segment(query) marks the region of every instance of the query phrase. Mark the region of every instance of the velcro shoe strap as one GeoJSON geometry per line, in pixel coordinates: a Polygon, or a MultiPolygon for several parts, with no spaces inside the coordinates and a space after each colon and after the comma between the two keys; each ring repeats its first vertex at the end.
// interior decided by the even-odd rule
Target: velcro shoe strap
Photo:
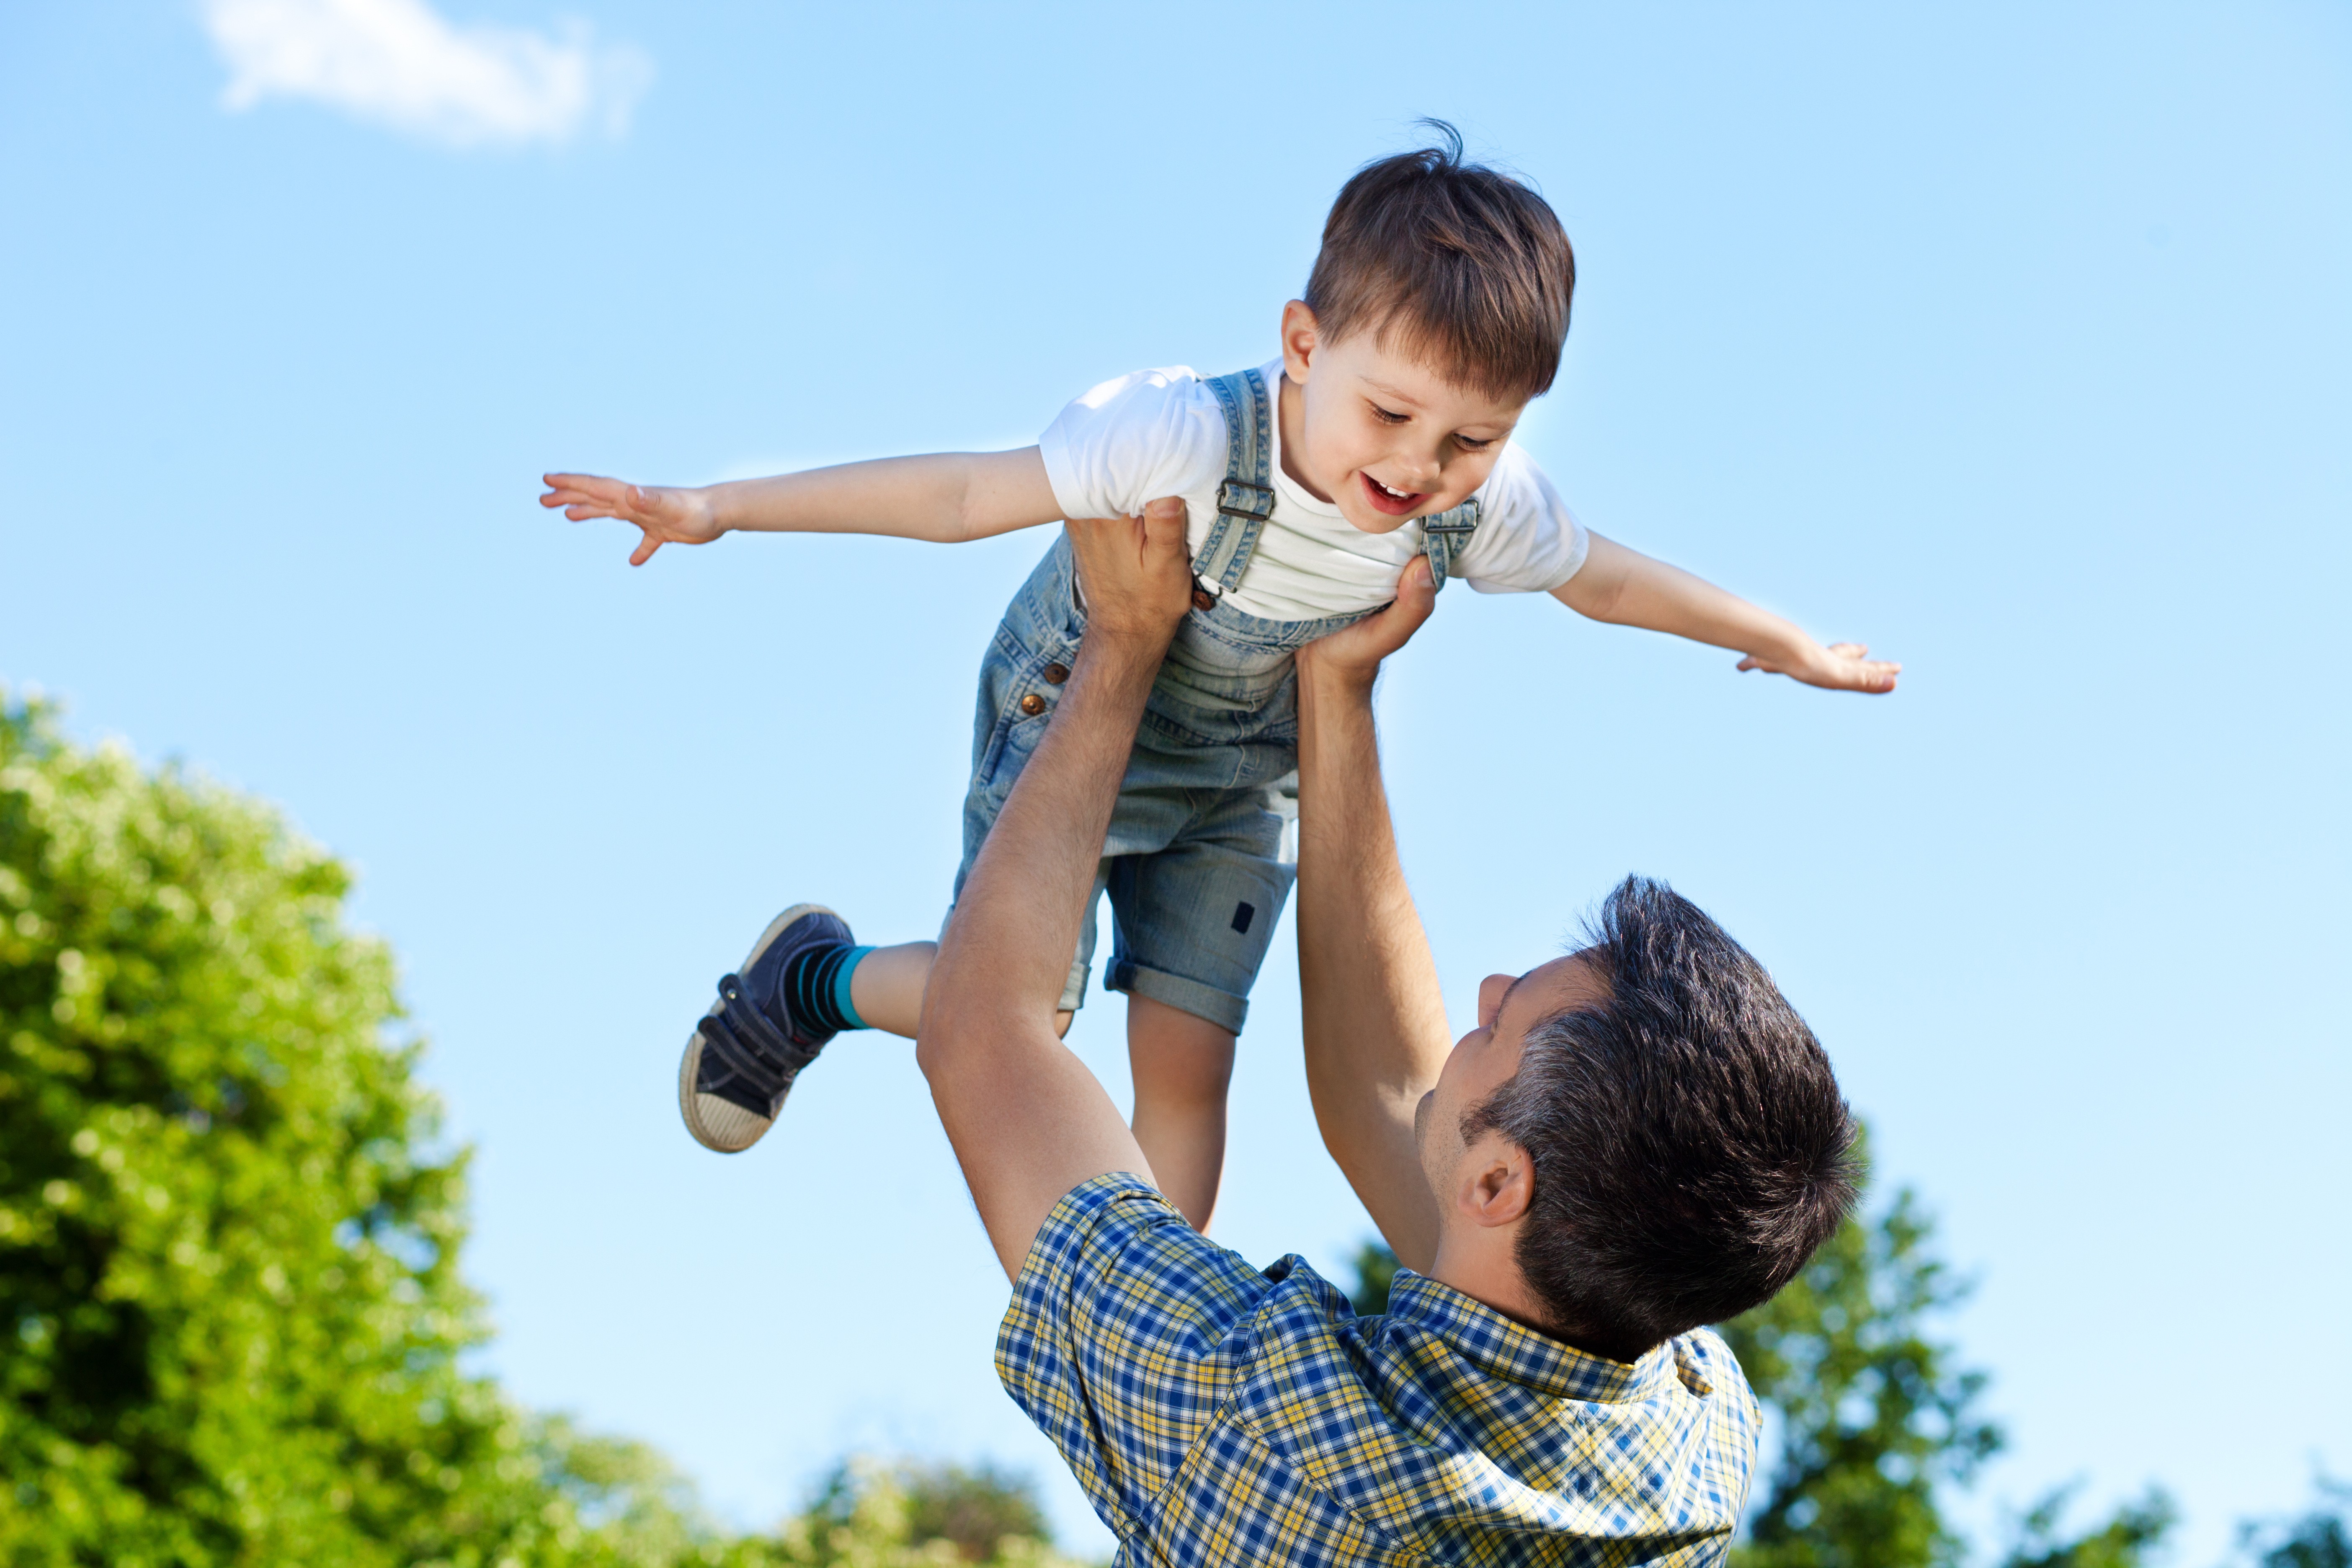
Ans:
{"type": "Polygon", "coordinates": [[[745,994],[740,975],[730,973],[719,983],[721,1008],[705,1018],[700,1028],[707,1048],[757,1092],[770,1099],[784,1091],[814,1053],[797,1045],[765,1017],[745,994]]]}

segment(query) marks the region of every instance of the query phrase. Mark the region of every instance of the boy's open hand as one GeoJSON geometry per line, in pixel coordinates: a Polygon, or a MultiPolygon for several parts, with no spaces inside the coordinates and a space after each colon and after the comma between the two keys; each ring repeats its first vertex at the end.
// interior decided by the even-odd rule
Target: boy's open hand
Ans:
{"type": "Polygon", "coordinates": [[[1068,521],[1066,525],[1077,571],[1088,636],[1099,632],[1164,649],[1192,603],[1185,510],[1180,499],[1161,499],[1149,502],[1141,517],[1068,521]]]}
{"type": "Polygon", "coordinates": [[[1819,689],[1882,694],[1894,691],[1902,665],[1895,662],[1868,660],[1866,644],[1842,643],[1823,647],[1816,644],[1803,656],[1794,660],[1779,660],[1750,654],[1736,667],[1741,671],[1757,670],[1770,674],[1782,674],[1819,689]]]}
{"type": "Polygon", "coordinates": [[[718,538],[725,530],[718,523],[707,492],[696,489],[638,486],[606,478],[568,473],[552,473],[542,476],[549,491],[538,499],[543,508],[562,508],[572,521],[605,517],[617,518],[640,527],[643,536],[629,560],[632,565],[643,565],[663,543],[703,543],[718,538]]]}

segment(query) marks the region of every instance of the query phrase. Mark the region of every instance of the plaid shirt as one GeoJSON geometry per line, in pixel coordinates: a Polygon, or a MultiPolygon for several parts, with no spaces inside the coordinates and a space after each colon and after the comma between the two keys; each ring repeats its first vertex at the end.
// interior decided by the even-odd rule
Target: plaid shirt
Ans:
{"type": "Polygon", "coordinates": [[[1120,1564],[1696,1564],[1720,1562],[1740,1513],[1756,1454],[1760,1415],[1734,1358],[1711,1331],[1681,1335],[1629,1365],[1586,1354],[1519,1325],[1442,1283],[1400,1270],[1385,1317],[1357,1318],[1345,1297],[1294,1255],[1262,1273],[1194,1233],[1150,1185],[1116,1173],[1079,1184],[1051,1213],[1026,1258],[996,1343],[1001,1382],[1057,1447],[1120,1543],[1120,1564]]]}

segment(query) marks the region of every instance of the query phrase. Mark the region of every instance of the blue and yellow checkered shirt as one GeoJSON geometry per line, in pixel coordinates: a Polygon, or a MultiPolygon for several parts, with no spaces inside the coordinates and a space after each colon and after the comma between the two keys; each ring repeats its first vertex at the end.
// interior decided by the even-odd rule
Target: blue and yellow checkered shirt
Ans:
{"type": "Polygon", "coordinates": [[[1024,1262],[997,1342],[1001,1382],[1059,1449],[1120,1543],[1121,1564],[1699,1564],[1721,1560],[1745,1500],[1756,1454],[1760,1413],[1728,1348],[1710,1331],[1681,1335],[1629,1365],[1577,1352],[1434,1280],[1400,1270],[1385,1317],[1357,1318],[1344,1296],[1293,1255],[1262,1273],[1195,1233],[1147,1183],[1111,1173],[1078,1185],[1050,1214],[1024,1262]]]}

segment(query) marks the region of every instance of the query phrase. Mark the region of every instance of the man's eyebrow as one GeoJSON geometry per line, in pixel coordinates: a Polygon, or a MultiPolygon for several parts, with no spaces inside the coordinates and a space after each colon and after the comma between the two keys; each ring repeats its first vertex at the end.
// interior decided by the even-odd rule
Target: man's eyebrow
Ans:
{"type": "Polygon", "coordinates": [[[1527,976],[1524,973],[1519,976],[1515,978],[1497,1005],[1496,1011],[1494,1027],[1499,1031],[1501,1021],[1511,997],[1527,976]]]}

